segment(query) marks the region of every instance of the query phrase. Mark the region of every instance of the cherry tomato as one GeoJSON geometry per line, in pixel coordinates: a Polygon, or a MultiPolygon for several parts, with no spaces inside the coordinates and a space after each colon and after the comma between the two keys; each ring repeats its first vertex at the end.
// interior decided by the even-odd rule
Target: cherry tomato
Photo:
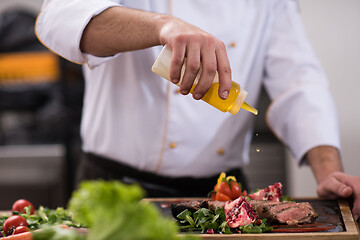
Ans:
{"type": "Polygon", "coordinates": [[[26,226],[28,225],[26,219],[23,217],[18,215],[14,215],[5,220],[4,224],[3,225],[3,230],[6,236],[11,235],[14,230],[19,226],[26,226]]]}
{"type": "Polygon", "coordinates": [[[231,181],[230,185],[231,187],[230,186],[231,190],[231,196],[232,200],[234,200],[238,198],[241,194],[241,189],[240,185],[236,182],[235,181],[231,181]]]}
{"type": "Polygon", "coordinates": [[[215,200],[220,201],[230,201],[231,199],[230,197],[220,192],[217,192],[215,198],[215,200]]]}
{"type": "Polygon", "coordinates": [[[30,230],[28,227],[24,226],[19,226],[17,227],[16,227],[12,234],[13,235],[26,232],[29,232],[30,230]]]}
{"type": "Polygon", "coordinates": [[[220,183],[217,189],[217,192],[220,192],[224,194],[230,198],[231,198],[232,193],[230,188],[228,182],[224,181],[220,183]]]}
{"type": "Polygon", "coordinates": [[[16,211],[18,212],[25,213],[25,212],[24,208],[29,206],[31,207],[30,212],[30,214],[34,214],[35,210],[35,209],[32,203],[24,199],[20,199],[15,202],[14,203],[12,207],[12,211],[16,211]]]}

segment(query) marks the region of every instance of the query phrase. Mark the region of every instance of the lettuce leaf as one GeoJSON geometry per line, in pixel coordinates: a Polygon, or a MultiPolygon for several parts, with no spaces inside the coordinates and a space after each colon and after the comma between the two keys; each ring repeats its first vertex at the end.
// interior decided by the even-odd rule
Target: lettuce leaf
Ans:
{"type": "Polygon", "coordinates": [[[89,227],[89,232],[87,236],[87,240],[100,240],[119,239],[134,240],[143,239],[174,240],[187,238],[198,239],[194,237],[188,236],[180,237],[178,234],[178,228],[175,222],[168,218],[163,217],[153,203],[138,203],[144,197],[144,191],[137,185],[126,185],[117,181],[107,181],[99,180],[97,181],[86,181],[81,184],[79,189],[73,193],[72,197],[69,202],[69,208],[74,215],[75,220],[89,227]]]}
{"type": "Polygon", "coordinates": [[[33,240],[86,240],[86,236],[80,234],[76,232],[72,229],[64,229],[60,227],[52,227],[49,225],[43,227],[40,231],[36,231],[32,233],[33,240]]]}

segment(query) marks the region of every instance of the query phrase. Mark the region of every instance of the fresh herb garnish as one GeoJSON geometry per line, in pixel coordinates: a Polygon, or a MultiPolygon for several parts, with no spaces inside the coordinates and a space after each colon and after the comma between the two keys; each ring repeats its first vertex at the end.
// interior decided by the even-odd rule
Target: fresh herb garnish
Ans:
{"type": "MultiPolygon", "coordinates": [[[[81,225],[72,219],[72,213],[68,210],[59,207],[55,210],[47,208],[40,206],[34,215],[30,215],[30,207],[24,207],[26,213],[22,213],[15,211],[11,213],[14,215],[19,215],[25,218],[28,224],[27,228],[28,227],[31,231],[40,229],[45,225],[65,225],[75,227],[81,227],[81,225]]],[[[2,227],[6,219],[11,216],[0,216],[0,231],[3,233],[2,227]]]]}
{"type": "Polygon", "coordinates": [[[266,225],[266,223],[267,219],[262,219],[260,224],[259,225],[255,224],[251,224],[244,226],[240,226],[239,229],[244,233],[262,233],[267,232],[273,230],[273,227],[266,225]]]}
{"type": "Polygon", "coordinates": [[[218,233],[232,233],[225,220],[226,219],[223,208],[217,208],[214,212],[206,208],[202,208],[193,213],[186,209],[176,216],[179,220],[180,226],[181,231],[199,231],[204,234],[207,230],[213,230],[218,233]]]}
{"type": "Polygon", "coordinates": [[[230,228],[227,224],[226,219],[223,208],[217,208],[214,212],[206,208],[202,208],[193,213],[186,209],[179,214],[177,216],[180,227],[181,230],[187,232],[197,232],[206,233],[210,230],[212,230],[216,233],[228,234],[237,233],[240,231],[244,233],[262,233],[267,232],[274,229],[266,224],[267,219],[262,219],[259,224],[251,224],[234,229],[235,228],[230,228]]]}
{"type": "Polygon", "coordinates": [[[281,196],[280,202],[281,200],[281,202],[286,201],[293,201],[290,196],[286,195],[285,196],[281,196]]]}

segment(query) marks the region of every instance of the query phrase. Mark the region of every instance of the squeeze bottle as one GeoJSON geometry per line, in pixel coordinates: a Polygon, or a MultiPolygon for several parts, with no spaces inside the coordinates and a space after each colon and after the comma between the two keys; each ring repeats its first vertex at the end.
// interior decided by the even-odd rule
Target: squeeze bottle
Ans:
{"type": "MultiPolygon", "coordinates": [[[[245,102],[245,100],[247,93],[244,89],[240,88],[239,84],[233,81],[232,82],[231,89],[229,93],[228,98],[224,100],[218,96],[219,82],[219,77],[217,71],[213,81],[213,82],[209,89],[203,97],[202,100],[223,112],[229,112],[235,116],[241,108],[246,110],[256,115],[257,115],[258,111],[254,108],[245,102]]],[[[172,57],[172,53],[170,47],[167,45],[165,45],[157,58],[154,63],[152,67],[153,72],[170,81],[170,65],[172,57]]],[[[194,81],[194,83],[189,93],[192,93],[198,82],[202,71],[201,67],[200,70],[194,81]]],[[[182,68],[180,81],[176,85],[180,86],[183,76],[185,69],[185,63],[182,68]]]]}

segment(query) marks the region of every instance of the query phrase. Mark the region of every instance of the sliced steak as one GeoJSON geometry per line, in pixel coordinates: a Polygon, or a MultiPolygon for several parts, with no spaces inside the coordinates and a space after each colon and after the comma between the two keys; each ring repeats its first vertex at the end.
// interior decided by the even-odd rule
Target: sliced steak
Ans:
{"type": "Polygon", "coordinates": [[[301,202],[303,203],[298,203],[294,206],[286,209],[276,214],[276,219],[281,223],[285,223],[289,225],[294,225],[306,223],[311,223],[318,215],[308,202],[301,202]]]}
{"type": "Polygon", "coordinates": [[[281,202],[273,202],[257,200],[253,200],[249,202],[259,218],[267,218],[269,222],[275,222],[284,223],[290,225],[295,225],[305,223],[311,223],[318,215],[316,212],[308,202],[304,202],[298,203],[289,201],[281,202]]]}
{"type": "Polygon", "coordinates": [[[258,217],[259,218],[270,218],[270,212],[268,211],[270,208],[270,206],[277,205],[279,204],[279,202],[275,202],[263,200],[253,200],[249,201],[250,204],[253,209],[258,217]]]}
{"type": "Polygon", "coordinates": [[[289,201],[287,202],[282,202],[278,204],[274,205],[272,205],[270,209],[271,209],[271,214],[277,214],[285,210],[293,207],[297,205],[297,204],[298,203],[289,201]]]}
{"type": "Polygon", "coordinates": [[[175,203],[171,204],[171,212],[174,218],[177,219],[177,215],[179,214],[186,209],[193,213],[201,208],[200,206],[202,202],[194,200],[192,201],[183,201],[179,203],[175,203]]]}
{"type": "Polygon", "coordinates": [[[201,203],[201,207],[209,209],[213,211],[214,211],[218,208],[224,208],[225,204],[225,202],[219,201],[205,200],[201,203]]]}
{"type": "Polygon", "coordinates": [[[192,200],[190,201],[184,201],[177,203],[175,203],[171,204],[171,212],[173,216],[173,217],[177,219],[177,215],[179,214],[186,209],[193,213],[201,208],[206,208],[211,210],[215,212],[216,208],[224,208],[225,204],[225,202],[217,201],[206,200],[202,201],[192,200]]]}

